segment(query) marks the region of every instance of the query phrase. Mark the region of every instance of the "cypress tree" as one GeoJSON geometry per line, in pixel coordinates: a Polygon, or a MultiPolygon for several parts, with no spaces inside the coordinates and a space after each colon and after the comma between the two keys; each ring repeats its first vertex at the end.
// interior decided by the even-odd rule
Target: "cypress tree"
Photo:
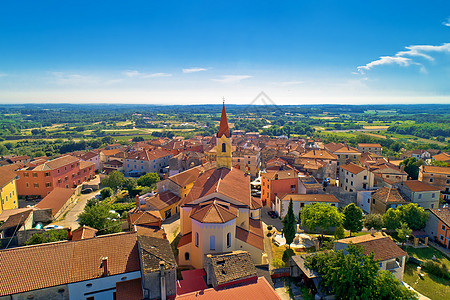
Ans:
{"type": "Polygon", "coordinates": [[[283,220],[283,233],[289,248],[295,237],[296,231],[296,223],[295,216],[293,210],[293,203],[291,198],[290,200],[287,213],[283,220]]]}

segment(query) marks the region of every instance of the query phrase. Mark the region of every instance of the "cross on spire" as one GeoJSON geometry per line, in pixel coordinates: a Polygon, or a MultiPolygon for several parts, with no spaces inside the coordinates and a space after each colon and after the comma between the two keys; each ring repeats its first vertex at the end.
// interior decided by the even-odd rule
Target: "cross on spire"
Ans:
{"type": "Polygon", "coordinates": [[[225,98],[223,97],[222,96],[223,104],[225,103],[225,98]]]}

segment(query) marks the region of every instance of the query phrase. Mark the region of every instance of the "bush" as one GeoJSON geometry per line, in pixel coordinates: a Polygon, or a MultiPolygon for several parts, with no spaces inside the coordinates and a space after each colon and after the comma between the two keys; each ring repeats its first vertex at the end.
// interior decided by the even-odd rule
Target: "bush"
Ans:
{"type": "Polygon", "coordinates": [[[287,249],[283,252],[282,259],[282,261],[286,263],[287,262],[288,262],[290,257],[295,255],[294,251],[292,251],[294,250],[289,248],[287,249]]]}
{"type": "Polygon", "coordinates": [[[450,279],[450,275],[449,271],[447,267],[444,263],[431,260],[426,260],[423,266],[424,269],[429,273],[444,279],[450,279]]]}
{"type": "Polygon", "coordinates": [[[28,245],[33,245],[45,243],[54,242],[68,239],[68,232],[65,230],[51,230],[41,233],[36,233],[31,236],[26,242],[25,244],[28,245]]]}
{"type": "Polygon", "coordinates": [[[92,199],[88,199],[86,205],[86,206],[91,207],[99,204],[99,201],[95,198],[90,198],[92,199]]]}
{"type": "Polygon", "coordinates": [[[110,187],[107,187],[103,188],[100,192],[100,194],[103,201],[105,199],[112,196],[113,195],[113,191],[110,187]]]}
{"type": "Polygon", "coordinates": [[[272,265],[276,268],[281,268],[285,267],[285,264],[282,259],[275,259],[272,261],[272,265]]]}
{"type": "Polygon", "coordinates": [[[337,227],[336,228],[334,233],[334,237],[337,239],[343,239],[345,236],[345,231],[343,226],[342,224],[337,227]]]}

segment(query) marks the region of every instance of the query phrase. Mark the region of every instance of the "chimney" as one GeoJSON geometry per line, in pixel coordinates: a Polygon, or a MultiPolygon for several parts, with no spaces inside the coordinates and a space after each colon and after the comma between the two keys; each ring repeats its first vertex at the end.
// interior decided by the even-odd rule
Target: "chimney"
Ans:
{"type": "Polygon", "coordinates": [[[165,263],[164,261],[160,261],[159,263],[160,267],[160,276],[161,294],[161,300],[166,300],[166,289],[165,272],[165,266],[164,268],[165,263]]]}
{"type": "Polygon", "coordinates": [[[140,211],[140,202],[139,195],[136,195],[136,207],[137,211],[140,211]]]}
{"type": "Polygon", "coordinates": [[[103,272],[102,277],[104,277],[108,276],[109,273],[108,268],[108,257],[102,257],[102,262],[100,268],[101,266],[103,268],[103,272]]]}
{"type": "Polygon", "coordinates": [[[69,242],[71,239],[72,241],[72,231],[70,227],[67,229],[68,237],[69,242]]]}

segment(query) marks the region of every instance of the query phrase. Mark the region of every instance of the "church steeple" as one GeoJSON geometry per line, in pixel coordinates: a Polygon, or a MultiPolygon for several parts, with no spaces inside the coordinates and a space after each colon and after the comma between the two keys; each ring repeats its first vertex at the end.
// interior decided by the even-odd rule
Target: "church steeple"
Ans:
{"type": "Polygon", "coordinates": [[[226,112],[224,104],[225,100],[223,98],[223,105],[220,123],[219,130],[217,136],[219,138],[223,135],[224,135],[229,138],[231,136],[228,123],[227,118],[226,112]]]}
{"type": "Polygon", "coordinates": [[[231,136],[224,104],[224,99],[223,101],[223,105],[221,119],[219,129],[217,136],[216,155],[217,168],[225,167],[226,168],[231,169],[232,165],[232,153],[231,136]]]}

